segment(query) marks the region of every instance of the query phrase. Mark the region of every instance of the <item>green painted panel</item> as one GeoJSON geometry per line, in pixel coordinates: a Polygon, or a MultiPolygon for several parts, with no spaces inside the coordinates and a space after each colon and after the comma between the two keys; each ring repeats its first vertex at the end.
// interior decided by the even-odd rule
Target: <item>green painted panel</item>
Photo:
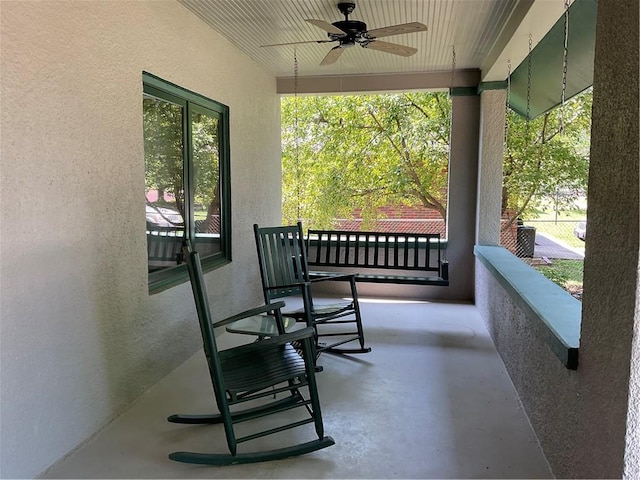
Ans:
{"type": "MultiPolygon", "coordinates": [[[[534,118],[561,104],[562,97],[564,26],[564,14],[532,51],[531,56],[530,107],[529,120],[534,118]]],[[[575,0],[569,10],[567,73],[567,84],[565,98],[567,100],[593,84],[593,70],[597,5],[597,0],[575,0]]],[[[510,108],[527,118],[528,56],[512,73],[509,101],[510,108]]]]}

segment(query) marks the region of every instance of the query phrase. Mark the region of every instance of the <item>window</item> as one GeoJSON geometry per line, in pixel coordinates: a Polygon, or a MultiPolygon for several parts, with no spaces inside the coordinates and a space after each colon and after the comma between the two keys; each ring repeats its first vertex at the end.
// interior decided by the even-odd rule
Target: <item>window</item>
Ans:
{"type": "Polygon", "coordinates": [[[229,153],[229,107],[172,84],[150,74],[143,73],[143,101],[145,168],[145,199],[149,284],[150,291],[155,292],[186,281],[188,276],[182,260],[181,247],[185,237],[190,240],[194,249],[200,253],[204,269],[209,270],[229,262],[231,258],[229,153]]]}

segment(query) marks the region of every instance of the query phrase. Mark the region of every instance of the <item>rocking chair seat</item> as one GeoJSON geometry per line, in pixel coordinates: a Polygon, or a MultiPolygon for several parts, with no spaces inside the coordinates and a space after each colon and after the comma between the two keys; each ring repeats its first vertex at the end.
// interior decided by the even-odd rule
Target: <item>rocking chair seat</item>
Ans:
{"type": "MultiPolygon", "coordinates": [[[[305,375],[305,364],[303,359],[297,351],[288,343],[281,345],[274,349],[272,345],[264,349],[261,343],[267,343],[268,339],[262,341],[240,346],[219,352],[225,384],[228,393],[233,399],[245,392],[253,390],[261,390],[295,377],[305,375]]],[[[287,341],[295,341],[292,335],[287,341]]]]}

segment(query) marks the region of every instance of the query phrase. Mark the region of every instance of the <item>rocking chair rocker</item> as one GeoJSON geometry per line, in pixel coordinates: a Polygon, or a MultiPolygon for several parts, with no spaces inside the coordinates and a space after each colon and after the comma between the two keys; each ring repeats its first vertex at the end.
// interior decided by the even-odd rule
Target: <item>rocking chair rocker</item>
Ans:
{"type": "Polygon", "coordinates": [[[314,329],[308,328],[285,334],[280,310],[284,305],[283,301],[255,308],[212,324],[200,260],[197,252],[192,252],[188,244],[183,249],[189,273],[200,325],[205,352],[219,414],[197,415],[173,415],[168,418],[169,422],[187,424],[223,424],[230,453],[212,453],[174,452],[169,455],[170,459],[181,462],[214,465],[225,465],[275,460],[305,454],[330,446],[335,443],[331,437],[325,436],[315,376],[312,338],[314,329]],[[223,350],[218,350],[214,331],[215,327],[223,326],[242,319],[268,313],[274,316],[281,334],[264,340],[223,350]],[[245,453],[237,453],[237,444],[314,422],[317,438],[307,442],[270,450],[245,453]],[[234,425],[238,423],[256,419],[278,413],[284,423],[261,431],[257,425],[254,433],[237,438],[234,425]],[[308,418],[291,420],[284,412],[302,406],[308,412],[308,418]],[[291,341],[301,345],[302,357],[291,345],[291,341]],[[237,405],[250,401],[251,407],[238,410],[237,405]],[[301,389],[308,386],[309,399],[304,398],[301,389]]]}
{"type": "Polygon", "coordinates": [[[308,327],[313,327],[315,332],[315,343],[316,355],[321,353],[350,354],[367,353],[372,350],[365,346],[365,342],[354,274],[325,274],[316,277],[309,271],[305,243],[302,229],[300,221],[296,226],[260,227],[254,223],[254,229],[265,302],[268,303],[287,296],[302,296],[303,309],[282,313],[286,316],[293,317],[298,321],[304,321],[308,327]],[[312,294],[312,285],[322,282],[346,280],[350,282],[352,301],[324,304],[315,303],[312,294]],[[355,348],[337,347],[356,340],[360,346],[355,348]],[[318,342],[323,337],[333,337],[336,341],[326,344],[318,342]],[[340,328],[339,324],[354,324],[350,329],[340,328]]]}

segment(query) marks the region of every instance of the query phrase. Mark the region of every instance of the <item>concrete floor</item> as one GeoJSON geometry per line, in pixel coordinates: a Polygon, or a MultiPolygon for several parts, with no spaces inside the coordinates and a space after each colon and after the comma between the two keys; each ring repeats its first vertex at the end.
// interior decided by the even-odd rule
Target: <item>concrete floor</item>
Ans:
{"type": "MultiPolygon", "coordinates": [[[[361,299],[367,342],[373,349],[370,354],[348,357],[322,355],[318,361],[324,368],[318,377],[326,433],[335,439],[337,445],[300,457],[265,463],[224,467],[207,467],[176,463],[166,459],[171,451],[227,452],[222,426],[181,426],[166,422],[166,416],[175,413],[206,413],[214,410],[211,386],[202,351],[196,354],[149,391],[125,413],[79,449],[47,471],[43,478],[403,478],[554,478],[510,380],[475,307],[471,305],[419,302],[401,302],[361,299]]],[[[303,441],[312,439],[312,426],[307,426],[278,435],[303,441]]],[[[223,346],[238,342],[243,336],[224,333],[219,341],[223,346]]]]}

